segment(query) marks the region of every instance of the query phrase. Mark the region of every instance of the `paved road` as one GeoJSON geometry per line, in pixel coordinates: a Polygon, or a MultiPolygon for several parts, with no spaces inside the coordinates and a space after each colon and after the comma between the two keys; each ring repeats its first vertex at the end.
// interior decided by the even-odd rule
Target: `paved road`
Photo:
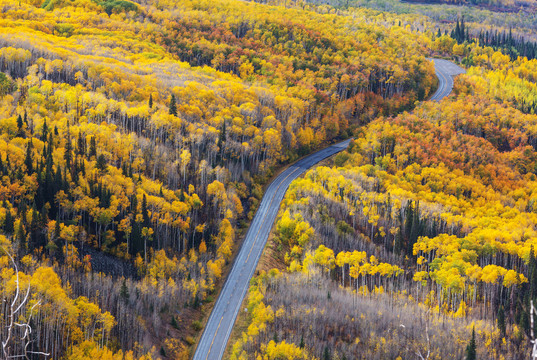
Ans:
{"type": "Polygon", "coordinates": [[[249,283],[265,245],[279,208],[281,202],[290,183],[311,167],[320,161],[337,153],[347,148],[350,140],[342,142],[317,152],[293,164],[280,174],[268,187],[255,216],[251,224],[235,262],[211,314],[194,356],[194,360],[217,360],[222,358],[229,337],[243,299],[247,291],[249,283]]]}
{"type": "MultiPolygon", "coordinates": [[[[235,262],[213,309],[200,340],[193,360],[218,360],[222,359],[226,346],[242,302],[247,291],[249,283],[264,248],[281,202],[290,183],[318,162],[347,148],[350,139],[319,151],[299,161],[282,172],[268,187],[257,212],[251,224],[235,262]]],[[[430,100],[438,100],[450,94],[453,84],[452,76],[465,71],[461,68],[445,60],[434,60],[437,73],[440,81],[439,88],[430,100]]]]}
{"type": "Polygon", "coordinates": [[[436,73],[439,80],[439,86],[437,90],[433,95],[430,100],[439,101],[450,94],[453,88],[454,80],[453,82],[453,77],[459,74],[467,72],[462,68],[449,61],[441,59],[433,59],[435,66],[436,73]]]}

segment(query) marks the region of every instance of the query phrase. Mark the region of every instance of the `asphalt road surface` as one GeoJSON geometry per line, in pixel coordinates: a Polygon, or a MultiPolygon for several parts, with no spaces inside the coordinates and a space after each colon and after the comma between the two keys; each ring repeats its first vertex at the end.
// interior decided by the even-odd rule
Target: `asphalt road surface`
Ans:
{"type": "MultiPolygon", "coordinates": [[[[264,248],[278,211],[281,202],[290,183],[318,162],[347,148],[350,140],[346,140],[310,155],[287,168],[269,185],[248,231],[231,270],[209,318],[195,353],[193,360],[218,360],[222,359],[227,343],[251,279],[264,248]]],[[[430,100],[439,100],[450,94],[453,86],[453,76],[465,71],[447,60],[434,60],[437,75],[439,79],[439,88],[430,100]]]]}
{"type": "Polygon", "coordinates": [[[229,275],[210,316],[194,356],[194,360],[218,360],[222,358],[224,351],[242,302],[249,286],[249,283],[264,248],[284,195],[290,183],[318,162],[347,148],[350,140],[342,142],[319,151],[302,159],[285,170],[269,185],[249,229],[229,275]]]}
{"type": "Polygon", "coordinates": [[[438,101],[448,96],[451,92],[454,84],[453,77],[459,74],[465,73],[465,70],[462,68],[449,61],[441,59],[433,59],[435,66],[436,73],[439,80],[439,85],[437,91],[433,95],[430,100],[434,100],[438,101]]]}

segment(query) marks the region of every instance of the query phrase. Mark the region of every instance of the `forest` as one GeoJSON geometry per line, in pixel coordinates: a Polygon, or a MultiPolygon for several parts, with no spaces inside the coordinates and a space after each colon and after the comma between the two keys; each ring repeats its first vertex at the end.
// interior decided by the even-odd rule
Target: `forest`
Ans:
{"type": "Polygon", "coordinates": [[[240,240],[259,203],[264,186],[278,168],[334,140],[351,137],[356,130],[380,116],[394,116],[433,94],[436,83],[433,65],[426,60],[432,39],[412,29],[413,22],[390,14],[377,21],[366,21],[372,12],[365,9],[348,14],[264,5],[231,0],[151,1],[129,1],[3,0],[0,18],[0,280],[0,334],[3,358],[22,357],[34,359],[189,359],[240,240]]]}
{"type": "MultiPolygon", "coordinates": [[[[476,35],[480,30],[492,32],[497,31],[501,33],[513,30],[513,35],[522,36],[528,41],[535,40],[537,25],[537,13],[532,7],[524,6],[503,6],[499,9],[493,5],[495,1],[486,1],[493,6],[476,6],[471,3],[484,3],[480,1],[417,1],[379,0],[330,0],[326,1],[314,0],[269,0],[270,3],[283,5],[293,3],[299,4],[304,3],[317,5],[329,4],[340,11],[348,11],[354,9],[367,9],[378,11],[380,15],[390,13],[403,16],[421,17],[420,21],[429,23],[427,30],[431,30],[432,27],[441,28],[442,32],[454,30],[457,19],[464,17],[472,34],[476,35]]],[[[504,1],[505,5],[514,2],[504,1]]]]}
{"type": "Polygon", "coordinates": [[[292,183],[283,203],[269,243],[245,301],[249,312],[239,320],[229,352],[230,359],[276,359],[286,353],[292,353],[292,359],[383,359],[388,358],[447,359],[526,359],[531,352],[535,324],[530,316],[531,304],[536,298],[535,187],[537,163],[535,137],[535,60],[519,57],[515,59],[489,46],[440,34],[430,46],[437,53],[448,53],[468,66],[467,73],[456,78],[454,95],[439,102],[422,102],[411,112],[404,111],[396,116],[382,116],[356,130],[349,148],[292,183]]]}
{"type": "Polygon", "coordinates": [[[245,300],[245,308],[228,348],[231,359],[324,359],[445,358],[528,358],[531,333],[530,302],[537,297],[536,223],[537,201],[537,62],[535,58],[535,20],[522,3],[502,14],[486,7],[406,4],[392,0],[319,3],[314,1],[162,0],[0,0],[0,298],[1,357],[39,359],[190,359],[241,240],[270,180],[282,167],[330,143],[352,137],[349,148],[292,183],[284,201],[269,244],[245,300]],[[431,57],[445,57],[466,66],[467,74],[457,77],[454,95],[439,103],[427,101],[438,85],[431,57]]]}

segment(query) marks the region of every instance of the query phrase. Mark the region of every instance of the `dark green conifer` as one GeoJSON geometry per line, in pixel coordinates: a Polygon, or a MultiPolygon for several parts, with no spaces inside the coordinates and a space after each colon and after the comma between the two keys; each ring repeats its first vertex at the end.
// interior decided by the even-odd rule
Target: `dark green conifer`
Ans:
{"type": "Polygon", "coordinates": [[[23,135],[23,120],[20,114],[19,114],[17,118],[17,124],[18,132],[18,136],[22,137],[23,135]]]}
{"type": "Polygon", "coordinates": [[[32,148],[32,144],[31,140],[30,140],[27,145],[26,150],[26,154],[24,163],[25,163],[27,174],[30,175],[33,173],[33,167],[32,148]]]}
{"type": "Polygon", "coordinates": [[[90,140],[90,144],[89,153],[88,155],[91,159],[91,157],[95,157],[97,156],[96,143],[95,136],[92,136],[90,140]]]}
{"type": "Polygon", "coordinates": [[[470,341],[466,348],[466,360],[476,360],[476,345],[475,330],[475,326],[472,331],[472,336],[470,341]]]}
{"type": "Polygon", "coordinates": [[[175,96],[173,93],[171,96],[169,108],[169,114],[172,115],[177,116],[177,109],[175,96]]]}
{"type": "Polygon", "coordinates": [[[330,352],[328,346],[325,346],[323,354],[323,360],[331,360],[331,357],[330,352]]]}
{"type": "Polygon", "coordinates": [[[3,206],[6,210],[6,215],[5,217],[3,229],[6,234],[12,234],[14,230],[14,223],[12,215],[10,210],[7,205],[7,203],[5,200],[3,206]]]}
{"type": "Polygon", "coordinates": [[[48,132],[48,128],[47,123],[45,118],[44,120],[41,135],[41,139],[42,141],[46,141],[48,132]]]}
{"type": "Polygon", "coordinates": [[[120,297],[126,301],[128,301],[130,296],[128,288],[126,284],[126,280],[124,278],[120,289],[120,297]]]}
{"type": "Polygon", "coordinates": [[[86,145],[85,140],[81,133],[79,131],[77,142],[77,154],[83,156],[85,155],[86,149],[86,145]]]}
{"type": "Polygon", "coordinates": [[[506,333],[506,326],[505,317],[505,313],[503,305],[501,305],[498,312],[497,321],[498,328],[502,337],[505,337],[506,333]]]}

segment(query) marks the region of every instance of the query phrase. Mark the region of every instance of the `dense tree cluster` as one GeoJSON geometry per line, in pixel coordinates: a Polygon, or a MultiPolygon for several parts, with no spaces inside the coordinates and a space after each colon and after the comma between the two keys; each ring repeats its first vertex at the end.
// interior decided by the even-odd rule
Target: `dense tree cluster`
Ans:
{"type": "Polygon", "coordinates": [[[527,306],[537,295],[537,265],[534,242],[537,156],[536,86],[537,62],[531,59],[529,44],[516,36],[483,31],[478,47],[463,22],[451,37],[430,30],[438,28],[422,17],[291,1],[275,6],[228,0],[210,0],[139,2],[121,1],[7,0],[2,6],[0,36],[0,183],[1,278],[2,314],[11,314],[21,303],[19,319],[32,327],[34,338],[24,337],[25,325],[11,338],[13,316],[2,315],[0,336],[10,339],[9,356],[39,350],[55,358],[188,358],[201,324],[203,303],[211,303],[242,228],[252,217],[262,192],[260,188],[278,166],[338,138],[356,135],[349,149],[333,159],[335,167],[318,167],[292,185],[276,227],[273,248],[285,271],[264,273],[254,281],[248,301],[250,327],[232,351],[235,357],[256,353],[262,357],[327,358],[363,353],[365,358],[405,356],[428,351],[438,355],[441,343],[453,343],[452,356],[461,357],[467,343],[454,341],[470,334],[470,321],[477,323],[471,354],[493,351],[496,358],[525,352],[524,334],[529,332],[527,306]],[[457,85],[457,97],[441,103],[420,105],[413,113],[398,114],[430,96],[434,86],[433,65],[424,58],[432,52],[451,55],[472,67],[457,85]],[[374,313],[374,302],[432,316],[418,326],[403,318],[409,329],[388,339],[395,317],[382,324],[374,313]],[[299,334],[300,318],[314,323],[319,313],[331,327],[299,334]],[[338,314],[326,300],[336,301],[355,316],[338,314]],[[454,332],[443,338],[439,327],[447,320],[454,332]],[[425,330],[437,335],[431,343],[416,336],[425,330]],[[292,298],[298,298],[303,307],[290,314],[292,298]],[[372,302],[359,311],[355,304],[367,297],[372,302]],[[366,327],[363,322],[378,322],[378,327],[366,327]],[[507,55],[495,50],[508,47],[507,55]]]}
{"type": "MultiPolygon", "coordinates": [[[[365,17],[363,13],[354,13],[352,17],[313,13],[293,8],[273,7],[268,13],[266,8],[245,3],[219,2],[217,6],[211,1],[188,1],[178,5],[160,2],[154,17],[160,19],[168,14],[163,11],[170,7],[174,8],[179,19],[166,25],[166,32],[153,34],[155,41],[160,43],[182,60],[196,66],[212,66],[218,70],[232,73],[254,83],[262,81],[281,88],[288,94],[300,100],[302,109],[293,109],[293,103],[281,104],[287,109],[280,114],[284,119],[293,113],[299,115],[297,127],[307,129],[317,122],[324,125],[325,136],[334,135],[350,126],[367,122],[379,114],[388,115],[412,106],[415,100],[423,100],[429,93],[434,78],[429,76],[432,72],[420,57],[426,44],[425,38],[407,32],[402,27],[389,29],[356,21],[356,17],[365,17]]],[[[284,139],[296,137],[296,131],[285,135],[284,139]]],[[[294,147],[294,142],[283,142],[284,146],[294,147]]],[[[298,138],[301,146],[303,141],[304,134],[298,138]]]]}
{"type": "MultiPolygon", "coordinates": [[[[337,8],[340,12],[351,11],[358,7],[362,11],[366,9],[376,10],[385,15],[387,10],[402,23],[414,29],[437,34],[439,27],[442,34],[448,34],[455,29],[457,20],[464,18],[471,37],[478,37],[480,31],[485,36],[488,30],[490,40],[495,32],[503,36],[511,31],[515,41],[523,38],[525,43],[534,42],[537,29],[537,11],[535,11],[535,1],[525,3],[531,6],[526,6],[521,2],[515,2],[515,6],[509,6],[499,7],[490,1],[486,1],[492,6],[472,6],[467,2],[462,1],[460,5],[445,1],[412,1],[384,0],[294,0],[270,0],[269,3],[302,3],[306,7],[315,4],[320,7],[327,3],[337,8]]],[[[368,18],[373,18],[376,14],[370,13],[368,18]]]]}
{"type": "MultiPolygon", "coordinates": [[[[358,16],[293,9],[288,15],[285,9],[230,0],[171,2],[28,0],[3,2],[0,33],[0,230],[6,238],[6,248],[20,268],[20,287],[31,299],[22,317],[32,315],[34,339],[30,348],[50,352],[53,358],[124,358],[151,356],[186,359],[201,327],[202,306],[211,300],[235,248],[236,238],[256,209],[263,185],[277,166],[337,138],[380,115],[388,115],[414,106],[414,102],[431,94],[434,82],[432,65],[425,60],[429,38],[400,26],[390,29],[358,16]]],[[[9,299],[16,299],[16,276],[6,254],[1,261],[3,314],[8,312],[9,299]]],[[[9,350],[19,356],[26,343],[19,343],[9,350]]],[[[3,332],[11,318],[2,315],[0,322],[3,332]]]]}
{"type": "MultiPolygon", "coordinates": [[[[500,50],[511,57],[511,60],[516,60],[519,56],[524,57],[530,60],[537,58],[537,43],[530,40],[526,40],[524,36],[520,35],[514,35],[512,30],[500,32],[498,30],[480,29],[478,33],[470,32],[467,25],[465,25],[464,17],[457,20],[455,28],[451,31],[450,36],[456,40],[460,44],[466,42],[478,42],[479,45],[491,47],[496,50],[500,50]]],[[[438,37],[441,37],[441,32],[438,28],[438,37]]]]}
{"type": "MultiPolygon", "coordinates": [[[[230,359],[321,359],[394,359],[417,358],[442,359],[465,359],[466,345],[474,327],[476,331],[475,340],[475,352],[478,358],[490,358],[496,353],[493,347],[497,342],[494,326],[490,322],[478,321],[471,323],[460,317],[447,317],[432,313],[406,296],[395,297],[380,291],[358,294],[337,286],[319,272],[310,272],[307,276],[300,273],[288,274],[271,271],[256,277],[248,295],[248,303],[251,316],[246,330],[231,349],[230,359]]],[[[512,348],[510,355],[522,356],[512,348]]]]}
{"type": "MultiPolygon", "coordinates": [[[[489,358],[521,358],[530,352],[530,300],[535,299],[537,278],[535,189],[537,177],[537,148],[534,140],[537,121],[533,106],[534,82],[530,81],[536,61],[523,58],[515,60],[491,48],[468,44],[464,55],[476,64],[457,80],[454,97],[438,102],[424,102],[412,112],[378,119],[359,130],[347,150],[334,157],[332,167],[319,166],[291,184],[275,228],[272,253],[285,270],[283,274],[269,273],[258,278],[264,285],[262,295],[255,298],[274,311],[274,319],[264,320],[265,326],[258,332],[248,332],[237,340],[233,351],[234,357],[262,355],[272,338],[299,346],[304,326],[296,318],[311,318],[311,324],[323,324],[322,328],[303,334],[306,339],[315,336],[315,341],[304,347],[304,358],[322,358],[326,346],[340,357],[371,352],[370,359],[382,352],[388,358],[405,357],[406,347],[397,345],[397,335],[370,343],[363,322],[354,323],[352,318],[335,315],[331,305],[321,303],[333,301],[337,286],[355,299],[344,306],[346,314],[353,313],[370,297],[391,299],[391,309],[410,311],[406,305],[396,305],[396,299],[401,299],[444,319],[462,322],[465,334],[449,354],[454,358],[485,356],[489,358]],[[355,335],[364,347],[347,354],[355,335]],[[356,334],[348,339],[333,324],[356,334]],[[300,299],[298,308],[287,303],[290,296],[300,299]],[[295,285],[300,281],[314,286],[307,292],[308,285],[295,285]],[[344,341],[344,347],[332,339],[344,341]],[[390,344],[383,349],[379,344],[390,344]]],[[[439,36],[432,47],[454,53],[460,44],[446,36],[439,36]]],[[[432,358],[445,358],[446,354],[434,355],[436,346],[443,348],[451,339],[434,346],[430,339],[418,339],[420,352],[430,351],[432,358]]],[[[434,331],[434,319],[430,324],[413,324],[423,331],[434,331]]],[[[378,324],[373,333],[382,333],[382,320],[369,320],[378,324]]],[[[255,312],[249,312],[249,321],[256,322],[255,312]]],[[[416,309],[416,318],[424,317],[416,309]]],[[[396,319],[391,329],[400,325],[396,319]]]]}

